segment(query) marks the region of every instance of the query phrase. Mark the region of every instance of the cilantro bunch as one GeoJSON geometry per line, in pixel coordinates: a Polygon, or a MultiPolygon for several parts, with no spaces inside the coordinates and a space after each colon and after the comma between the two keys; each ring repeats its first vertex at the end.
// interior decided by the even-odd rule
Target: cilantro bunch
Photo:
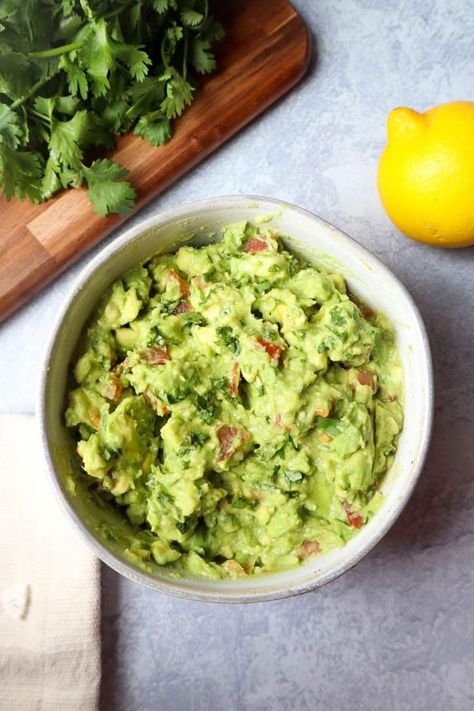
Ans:
{"type": "Polygon", "coordinates": [[[62,188],[87,184],[89,198],[98,214],[127,213],[133,206],[136,195],[131,183],[121,180],[128,172],[109,159],[90,160],[91,150],[114,148],[116,134],[131,131],[157,146],[167,141],[172,133],[171,123],[192,101],[197,87],[193,76],[210,72],[216,67],[211,45],[223,36],[222,26],[209,15],[208,0],[0,0],[0,188],[7,200],[15,196],[41,203],[62,188]]]}

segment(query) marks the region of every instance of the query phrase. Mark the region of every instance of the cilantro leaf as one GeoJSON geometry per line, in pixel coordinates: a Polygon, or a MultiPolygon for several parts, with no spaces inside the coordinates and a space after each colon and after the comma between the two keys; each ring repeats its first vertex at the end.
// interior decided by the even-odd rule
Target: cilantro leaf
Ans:
{"type": "Polygon", "coordinates": [[[146,52],[132,45],[124,45],[117,50],[118,58],[128,66],[131,76],[139,82],[143,81],[148,72],[149,67],[152,63],[152,61],[146,52]]]}
{"type": "Polygon", "coordinates": [[[134,134],[141,136],[154,146],[158,146],[163,144],[171,138],[171,127],[169,119],[163,116],[161,111],[156,111],[142,116],[134,128],[134,134]]]}
{"type": "Polygon", "coordinates": [[[6,104],[0,103],[0,143],[2,143],[9,148],[14,149],[20,144],[21,130],[18,117],[6,104]]]}
{"type": "Polygon", "coordinates": [[[51,133],[49,143],[50,154],[52,159],[62,165],[75,168],[80,166],[83,154],[82,148],[88,143],[89,121],[88,115],[86,109],[76,113],[73,118],[67,121],[60,121],[53,118],[51,122],[51,133]]]}
{"type": "Polygon", "coordinates": [[[98,214],[103,217],[114,212],[125,216],[133,207],[136,193],[130,182],[119,181],[129,173],[126,169],[107,159],[95,160],[90,167],[83,166],[83,174],[88,186],[88,196],[98,214]]]}
{"type": "Polygon", "coordinates": [[[22,199],[27,195],[33,202],[37,202],[41,197],[39,186],[37,181],[41,174],[42,163],[40,154],[36,152],[25,152],[15,151],[3,144],[0,148],[0,177],[3,185],[3,189],[6,199],[8,200],[15,196],[22,199]]]}
{"type": "Polygon", "coordinates": [[[196,27],[202,23],[204,19],[204,15],[194,9],[190,8],[185,8],[181,13],[181,19],[184,25],[191,27],[196,27]]]}
{"type": "Polygon", "coordinates": [[[82,32],[80,37],[81,45],[79,51],[80,63],[86,67],[87,73],[92,81],[93,91],[96,96],[101,96],[105,94],[110,87],[109,78],[110,71],[115,67],[116,59],[116,52],[112,38],[110,37],[106,21],[103,18],[99,20],[91,22],[82,32]]]}
{"type": "Polygon", "coordinates": [[[132,86],[129,91],[129,97],[131,104],[127,111],[127,115],[133,120],[142,115],[155,111],[157,106],[159,106],[164,98],[165,94],[166,79],[159,77],[146,77],[143,81],[132,86]]]}
{"type": "Polygon", "coordinates": [[[167,80],[166,87],[166,95],[160,106],[161,109],[168,118],[174,118],[181,115],[185,107],[192,103],[192,94],[193,88],[174,68],[169,68],[162,78],[167,80]]]}
{"type": "Polygon", "coordinates": [[[168,67],[171,59],[176,50],[179,43],[183,38],[184,35],[183,28],[173,23],[172,26],[167,29],[164,35],[161,45],[161,53],[165,66],[168,67]]]}
{"type": "Polygon", "coordinates": [[[50,157],[46,164],[44,173],[41,182],[41,192],[43,196],[47,198],[50,197],[63,186],[59,177],[61,170],[60,166],[50,157]]]}
{"type": "Polygon", "coordinates": [[[36,80],[31,62],[23,54],[13,51],[8,47],[2,47],[0,54],[0,92],[14,99],[21,98],[27,94],[31,84],[36,80]]]}
{"type": "Polygon", "coordinates": [[[73,96],[79,94],[84,101],[87,97],[88,93],[88,82],[86,74],[80,66],[76,63],[71,61],[67,56],[62,56],[59,62],[59,67],[65,71],[69,90],[73,96]]]}
{"type": "Polygon", "coordinates": [[[239,339],[230,326],[221,326],[216,329],[216,332],[220,341],[230,349],[235,355],[239,354],[241,349],[239,339]]]}
{"type": "Polygon", "coordinates": [[[172,9],[176,9],[177,7],[176,0],[153,0],[153,6],[156,11],[160,14],[164,14],[167,10],[172,9]]]}
{"type": "Polygon", "coordinates": [[[205,23],[202,29],[202,35],[205,35],[205,39],[209,40],[212,43],[217,42],[223,39],[225,32],[223,27],[221,23],[217,21],[211,16],[207,16],[205,23]]]}
{"type": "Polygon", "coordinates": [[[203,74],[212,72],[216,66],[216,62],[211,50],[211,41],[197,38],[192,42],[191,61],[196,71],[203,74]]]}

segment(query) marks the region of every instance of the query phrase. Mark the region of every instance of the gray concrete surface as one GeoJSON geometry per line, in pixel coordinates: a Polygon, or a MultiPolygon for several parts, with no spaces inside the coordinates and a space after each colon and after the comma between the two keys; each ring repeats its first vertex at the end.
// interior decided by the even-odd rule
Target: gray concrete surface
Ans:
{"type": "MultiPolygon", "coordinates": [[[[267,194],[289,200],[316,212],[360,240],[386,262],[410,289],[423,314],[430,334],[435,366],[437,405],[432,447],[421,479],[411,503],[388,535],[362,563],[327,588],[301,598],[247,607],[214,606],[176,600],[140,588],[105,570],[103,576],[103,676],[102,709],[106,711],[302,711],[348,709],[355,711],[469,711],[474,708],[474,470],[473,464],[474,250],[438,251],[406,240],[390,225],[379,204],[375,186],[376,162],[384,142],[386,113],[400,103],[422,109],[447,100],[474,99],[474,66],[472,55],[474,0],[295,0],[314,36],[318,56],[300,86],[135,218],[192,198],[243,191],[267,194]]],[[[51,320],[79,268],[78,264],[0,328],[0,412],[33,412],[40,356],[51,320]]]]}

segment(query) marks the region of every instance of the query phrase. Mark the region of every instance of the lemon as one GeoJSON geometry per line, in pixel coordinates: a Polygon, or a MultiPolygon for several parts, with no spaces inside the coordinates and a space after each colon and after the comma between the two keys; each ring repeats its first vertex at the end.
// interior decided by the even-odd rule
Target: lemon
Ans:
{"type": "Polygon", "coordinates": [[[379,162],[378,175],[378,189],[384,207],[394,224],[410,238],[439,247],[461,247],[474,244],[474,102],[457,101],[440,105],[422,113],[406,107],[395,108],[389,115],[387,125],[388,141],[379,162]]]}

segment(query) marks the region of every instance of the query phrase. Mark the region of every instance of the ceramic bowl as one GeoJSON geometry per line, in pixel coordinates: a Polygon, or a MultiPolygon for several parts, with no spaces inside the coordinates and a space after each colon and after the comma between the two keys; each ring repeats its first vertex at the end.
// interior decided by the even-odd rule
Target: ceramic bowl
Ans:
{"type": "Polygon", "coordinates": [[[50,478],[65,509],[84,537],[102,560],[124,576],[159,591],[186,598],[224,602],[246,602],[276,599],[306,592],[324,585],[352,567],[380,540],[397,518],[408,501],[421,471],[429,442],[432,420],[433,392],[430,350],[424,324],[415,303],[399,280],[368,250],[333,226],[305,210],[271,198],[243,195],[204,199],[156,214],[130,229],[106,247],[83,269],[65,303],[54,327],[43,365],[39,403],[39,416],[43,446],[50,478]],[[284,572],[228,581],[217,581],[187,577],[171,577],[167,571],[156,566],[148,573],[125,559],[120,550],[102,539],[94,526],[90,506],[70,474],[78,465],[71,439],[64,422],[65,397],[68,386],[70,365],[81,331],[105,289],[126,270],[154,254],[174,251],[184,242],[196,244],[215,239],[222,227],[233,222],[253,219],[263,215],[272,215],[270,224],[283,233],[291,236],[288,245],[294,252],[342,272],[352,290],[370,305],[386,313],[395,329],[404,371],[405,406],[405,424],[393,466],[384,479],[382,490],[385,500],[378,512],[361,531],[342,548],[309,560],[299,568],[284,572]]]}

